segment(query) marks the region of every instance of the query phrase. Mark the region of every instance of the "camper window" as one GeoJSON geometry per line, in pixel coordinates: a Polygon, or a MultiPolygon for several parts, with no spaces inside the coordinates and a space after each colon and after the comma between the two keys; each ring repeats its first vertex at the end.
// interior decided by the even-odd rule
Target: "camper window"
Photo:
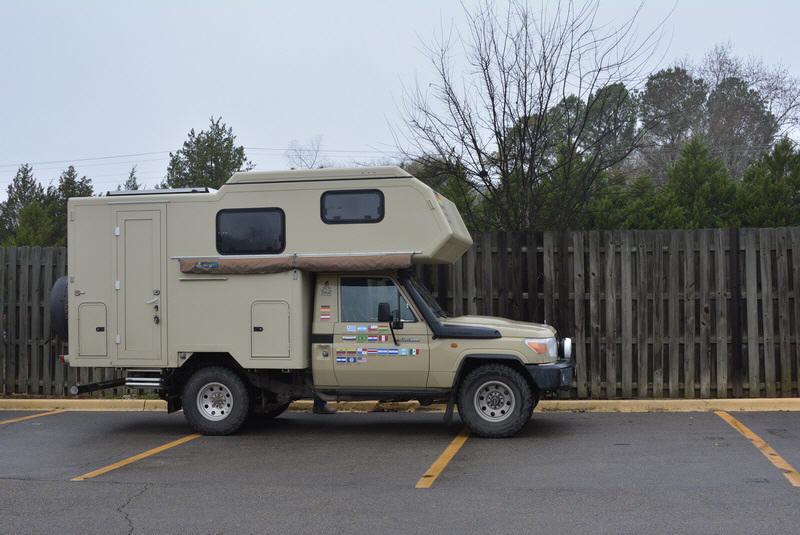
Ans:
{"type": "Polygon", "coordinates": [[[389,303],[392,314],[395,318],[398,314],[403,322],[416,322],[416,317],[397,287],[391,279],[380,277],[342,277],[341,282],[341,322],[378,322],[378,309],[380,303],[389,303]]]}
{"type": "Polygon", "coordinates": [[[217,213],[216,224],[216,246],[219,253],[225,255],[276,254],[283,252],[285,245],[285,216],[283,210],[276,208],[254,208],[250,209],[229,209],[221,210],[217,213]]]}
{"type": "Polygon", "coordinates": [[[345,190],[343,191],[328,191],[322,194],[321,201],[321,217],[324,222],[330,224],[361,223],[378,223],[384,218],[384,196],[380,190],[345,190]]]}

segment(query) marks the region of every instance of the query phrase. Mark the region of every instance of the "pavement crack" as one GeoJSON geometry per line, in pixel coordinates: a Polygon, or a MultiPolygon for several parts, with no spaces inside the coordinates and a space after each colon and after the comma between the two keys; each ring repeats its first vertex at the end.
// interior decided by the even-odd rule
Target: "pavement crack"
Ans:
{"type": "Polygon", "coordinates": [[[145,484],[140,490],[130,496],[123,504],[116,508],[116,511],[122,515],[129,527],[128,535],[132,535],[134,532],[134,524],[130,516],[125,510],[132,502],[134,500],[144,494],[149,488],[151,484],[145,484]]]}

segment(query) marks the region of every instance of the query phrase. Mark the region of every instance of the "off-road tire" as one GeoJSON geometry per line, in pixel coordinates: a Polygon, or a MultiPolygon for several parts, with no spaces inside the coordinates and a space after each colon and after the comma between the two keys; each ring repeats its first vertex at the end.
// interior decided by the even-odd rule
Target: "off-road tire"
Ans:
{"type": "Polygon", "coordinates": [[[471,371],[461,382],[457,396],[459,416],[474,435],[489,438],[502,438],[514,435],[527,424],[531,417],[535,401],[534,393],[523,375],[512,367],[501,364],[485,364],[471,371]],[[483,404],[479,389],[498,398],[492,400],[499,404],[495,412],[489,404],[483,404]],[[507,406],[512,408],[507,414],[500,412],[507,406]]]}
{"type": "Polygon", "coordinates": [[[203,435],[228,435],[236,432],[245,422],[251,411],[251,395],[243,379],[235,372],[227,368],[215,366],[201,368],[194,372],[185,383],[182,396],[182,404],[185,417],[192,428],[203,435]],[[198,397],[201,391],[214,384],[222,385],[225,389],[220,389],[212,386],[211,394],[220,395],[221,411],[226,410],[225,402],[230,396],[231,406],[225,415],[216,414],[217,420],[212,419],[206,414],[210,409],[203,411],[199,405],[198,397]]]}

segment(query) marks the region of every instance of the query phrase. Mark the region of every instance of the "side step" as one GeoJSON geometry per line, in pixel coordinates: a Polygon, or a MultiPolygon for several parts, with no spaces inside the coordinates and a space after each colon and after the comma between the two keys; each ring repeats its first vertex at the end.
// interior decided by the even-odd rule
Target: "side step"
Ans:
{"type": "Polygon", "coordinates": [[[161,369],[129,369],[126,374],[125,383],[125,387],[138,388],[149,388],[159,390],[165,390],[167,386],[165,377],[164,379],[161,369]]]}

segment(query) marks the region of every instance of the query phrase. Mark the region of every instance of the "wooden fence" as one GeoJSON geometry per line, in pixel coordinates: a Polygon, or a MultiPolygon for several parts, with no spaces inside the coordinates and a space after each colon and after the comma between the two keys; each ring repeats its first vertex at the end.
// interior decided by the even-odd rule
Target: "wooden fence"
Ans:
{"type": "MultiPolygon", "coordinates": [[[[734,229],[686,231],[633,231],[541,233],[488,233],[475,236],[475,245],[454,266],[419,266],[419,275],[442,305],[453,314],[484,314],[552,324],[576,341],[577,378],[568,396],[586,398],[798,396],[798,369],[800,365],[800,227],[772,229],[734,229]]],[[[49,316],[46,303],[53,280],[65,273],[66,252],[65,248],[0,248],[0,311],[2,315],[2,383],[5,393],[63,395],[68,385],[112,378],[117,371],[103,368],[69,368],[56,360],[66,348],[49,338],[49,316]]]]}
{"type": "Polygon", "coordinates": [[[453,266],[421,266],[419,274],[443,306],[455,314],[484,314],[552,324],[576,341],[577,379],[570,396],[584,398],[776,397],[798,395],[798,369],[800,365],[800,228],[728,229],[685,231],[631,231],[543,233],[492,233],[475,236],[475,246],[453,266]]]}

